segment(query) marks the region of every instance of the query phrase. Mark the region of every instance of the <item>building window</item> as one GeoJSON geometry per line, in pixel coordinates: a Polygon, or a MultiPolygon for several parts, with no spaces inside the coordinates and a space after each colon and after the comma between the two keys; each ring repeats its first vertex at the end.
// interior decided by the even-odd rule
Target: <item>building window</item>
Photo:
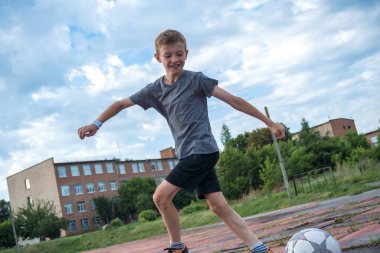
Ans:
{"type": "Polygon", "coordinates": [[[134,173],[138,173],[138,168],[136,163],[133,163],[132,166],[132,172],[134,173]]]}
{"type": "Polygon", "coordinates": [[[30,189],[30,181],[31,180],[27,179],[25,181],[25,188],[26,190],[30,189]]]}
{"type": "Polygon", "coordinates": [[[106,186],[104,181],[99,181],[98,184],[99,192],[103,192],[106,191],[106,186]]]}
{"type": "Polygon", "coordinates": [[[81,184],[76,184],[74,187],[75,195],[79,195],[83,194],[83,188],[81,184]]]}
{"type": "Polygon", "coordinates": [[[171,160],[168,161],[169,168],[171,171],[174,167],[174,162],[171,160]]]}
{"type": "Polygon", "coordinates": [[[138,165],[139,166],[139,170],[141,173],[145,172],[145,170],[144,163],[140,162],[138,165]]]}
{"type": "Polygon", "coordinates": [[[160,171],[164,170],[163,169],[162,162],[160,161],[155,162],[157,163],[157,169],[160,171]]]}
{"type": "Polygon", "coordinates": [[[114,168],[112,163],[106,163],[107,174],[108,173],[114,173],[114,168]]]}
{"type": "Polygon", "coordinates": [[[33,205],[34,202],[33,201],[32,196],[28,196],[27,199],[27,205],[29,206],[33,205]]]}
{"type": "Polygon", "coordinates": [[[73,204],[71,203],[65,203],[64,206],[65,212],[66,214],[70,214],[74,212],[73,208],[73,204]]]}
{"type": "Polygon", "coordinates": [[[93,216],[93,221],[94,225],[99,226],[101,225],[101,218],[98,216],[94,217],[93,216]]]}
{"type": "Polygon", "coordinates": [[[62,178],[67,177],[66,167],[64,166],[59,166],[58,169],[58,174],[59,178],[62,178]]]}
{"type": "Polygon", "coordinates": [[[70,220],[68,230],[72,232],[72,231],[76,231],[77,229],[76,221],[74,220],[70,220]]]}
{"type": "Polygon", "coordinates": [[[83,174],[86,175],[92,175],[91,168],[91,166],[87,164],[86,164],[82,166],[83,170],[83,174]]]}
{"type": "Polygon", "coordinates": [[[81,224],[83,230],[88,230],[89,228],[89,223],[88,218],[84,218],[80,220],[81,224]]]}
{"type": "Polygon", "coordinates": [[[61,192],[62,196],[70,196],[70,186],[68,185],[62,185],[61,188],[61,192]]]}
{"type": "Polygon", "coordinates": [[[95,210],[96,208],[95,201],[94,200],[90,200],[90,205],[92,210],[95,210]]]}
{"type": "Polygon", "coordinates": [[[95,173],[98,174],[103,174],[102,164],[95,164],[95,173]]]}
{"type": "Polygon", "coordinates": [[[74,177],[75,176],[80,176],[79,167],[77,165],[73,165],[71,166],[70,167],[71,171],[71,175],[74,177]]]}
{"type": "Polygon", "coordinates": [[[371,145],[373,146],[377,146],[378,144],[378,136],[375,136],[371,137],[370,141],[371,139],[371,145]]]}
{"type": "Polygon", "coordinates": [[[87,193],[94,193],[95,192],[95,188],[94,183],[90,182],[92,183],[87,183],[87,193]]]}
{"type": "Polygon", "coordinates": [[[125,164],[124,166],[124,164],[120,164],[118,165],[119,169],[119,173],[122,174],[126,174],[125,164]]]}
{"type": "Polygon", "coordinates": [[[117,190],[117,185],[116,181],[111,181],[110,184],[110,190],[117,190]]]}
{"type": "Polygon", "coordinates": [[[82,202],[77,202],[78,210],[80,212],[84,212],[88,209],[86,209],[86,205],[84,201],[80,201],[82,202]]]}

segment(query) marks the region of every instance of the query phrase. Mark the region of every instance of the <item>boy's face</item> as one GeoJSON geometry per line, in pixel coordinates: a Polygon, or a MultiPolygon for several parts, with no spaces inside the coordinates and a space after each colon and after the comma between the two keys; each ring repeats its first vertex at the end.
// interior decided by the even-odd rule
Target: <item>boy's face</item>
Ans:
{"type": "Polygon", "coordinates": [[[160,62],[164,67],[165,71],[167,75],[179,75],[182,73],[185,63],[185,61],[187,57],[188,51],[185,47],[184,43],[181,42],[177,42],[173,44],[163,45],[161,46],[158,51],[155,55],[155,57],[159,63],[160,62]]]}

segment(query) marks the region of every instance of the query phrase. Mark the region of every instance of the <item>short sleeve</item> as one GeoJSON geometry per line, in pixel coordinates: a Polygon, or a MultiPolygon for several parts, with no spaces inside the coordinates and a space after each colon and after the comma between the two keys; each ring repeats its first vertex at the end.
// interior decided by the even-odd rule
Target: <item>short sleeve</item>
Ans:
{"type": "Polygon", "coordinates": [[[200,72],[199,72],[196,77],[197,81],[197,87],[196,89],[198,93],[204,95],[210,98],[214,89],[218,84],[218,81],[207,76],[200,72]]]}
{"type": "Polygon", "coordinates": [[[142,107],[145,111],[146,110],[152,107],[152,100],[149,93],[149,84],[142,89],[131,96],[129,97],[133,103],[138,105],[142,107]]]}

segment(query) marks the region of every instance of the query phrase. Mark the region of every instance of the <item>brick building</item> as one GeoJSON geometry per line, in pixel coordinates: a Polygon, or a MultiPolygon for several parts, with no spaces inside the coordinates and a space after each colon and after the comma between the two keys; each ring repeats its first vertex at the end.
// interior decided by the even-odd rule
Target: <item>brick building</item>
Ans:
{"type": "Polygon", "coordinates": [[[112,197],[117,195],[118,186],[135,177],[147,177],[154,178],[158,185],[170,171],[178,162],[173,149],[169,148],[161,151],[161,158],[157,159],[124,161],[114,160],[107,160],[79,161],[73,162],[55,163],[53,158],[48,159],[11,176],[7,177],[8,190],[12,209],[17,212],[17,209],[38,200],[52,201],[56,207],[58,215],[69,220],[69,226],[63,235],[73,235],[96,229],[103,225],[95,209],[93,198],[101,196],[112,197]]]}
{"type": "Polygon", "coordinates": [[[366,138],[368,143],[372,146],[377,146],[379,145],[379,141],[378,137],[379,133],[379,130],[374,130],[376,131],[372,131],[364,134],[364,135],[366,138]]]}
{"type": "MultiPolygon", "coordinates": [[[[317,132],[322,136],[331,136],[329,137],[338,136],[344,136],[348,131],[352,131],[357,132],[355,121],[351,119],[339,118],[335,119],[333,119],[321,124],[311,127],[313,131],[317,132]]],[[[294,140],[298,140],[299,138],[299,132],[292,134],[292,139],[294,140]]]]}

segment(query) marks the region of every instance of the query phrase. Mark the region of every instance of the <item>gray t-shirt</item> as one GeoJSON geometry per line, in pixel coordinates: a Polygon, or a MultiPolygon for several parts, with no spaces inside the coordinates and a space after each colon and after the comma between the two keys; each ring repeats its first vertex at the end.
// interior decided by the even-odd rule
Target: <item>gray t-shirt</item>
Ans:
{"type": "Polygon", "coordinates": [[[165,117],[168,123],[175,141],[175,147],[178,158],[182,159],[192,154],[207,154],[219,151],[217,144],[213,135],[212,136],[211,128],[208,116],[207,97],[210,97],[218,81],[210,78],[199,72],[195,72],[184,70],[178,80],[173,85],[168,85],[163,82],[163,77],[159,78],[153,83],[149,84],[139,91],[130,97],[133,103],[139,105],[145,110],[152,107],[165,117]]]}

